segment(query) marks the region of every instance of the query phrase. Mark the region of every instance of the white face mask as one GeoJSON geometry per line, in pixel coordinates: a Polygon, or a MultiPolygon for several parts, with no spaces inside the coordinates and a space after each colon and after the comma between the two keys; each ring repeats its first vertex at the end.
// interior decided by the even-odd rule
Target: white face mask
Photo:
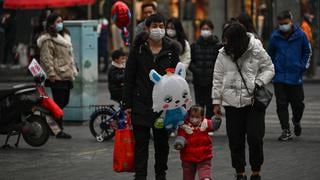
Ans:
{"type": "Polygon", "coordinates": [[[174,38],[176,35],[176,30],[168,29],[167,30],[167,35],[172,38],[174,38]]]}
{"type": "Polygon", "coordinates": [[[208,38],[208,37],[212,36],[212,31],[208,30],[201,30],[200,35],[204,38],[208,38]]]}
{"type": "Polygon", "coordinates": [[[161,40],[165,35],[165,29],[163,28],[153,28],[149,30],[151,31],[150,32],[149,36],[152,40],[157,41],[161,40]]]}
{"type": "Polygon", "coordinates": [[[194,125],[198,125],[201,121],[201,119],[199,118],[190,118],[190,122],[194,125]]]}
{"type": "Polygon", "coordinates": [[[287,24],[279,25],[279,27],[280,31],[285,32],[289,32],[291,29],[291,23],[287,24]]]}

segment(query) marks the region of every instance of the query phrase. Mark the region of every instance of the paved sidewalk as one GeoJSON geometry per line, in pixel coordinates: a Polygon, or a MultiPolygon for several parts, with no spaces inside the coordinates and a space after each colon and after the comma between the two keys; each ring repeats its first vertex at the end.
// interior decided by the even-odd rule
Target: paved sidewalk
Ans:
{"type": "MultiPolygon", "coordinates": [[[[26,145],[22,139],[19,149],[6,150],[0,149],[0,179],[5,180],[20,180],[24,179],[29,180],[86,180],[90,179],[101,180],[128,180],[133,179],[131,173],[117,173],[113,172],[112,167],[113,140],[101,143],[96,142],[90,133],[87,124],[79,126],[66,126],[65,130],[73,135],[73,139],[69,140],[63,140],[52,137],[49,140],[43,147],[35,148],[26,145]]],[[[302,137],[296,138],[290,142],[279,142],[276,140],[278,135],[278,126],[273,124],[267,124],[266,128],[265,147],[265,162],[262,170],[263,180],[319,180],[320,173],[319,169],[320,165],[320,127],[313,127],[305,128],[302,137]]],[[[215,180],[229,180],[233,179],[233,170],[230,166],[230,155],[224,125],[214,136],[214,147],[213,172],[215,180]]],[[[167,180],[178,180],[182,179],[182,173],[179,156],[179,153],[171,148],[168,165],[169,167],[167,180]]],[[[150,147],[149,174],[148,180],[154,180],[153,161],[154,163],[152,140],[150,147]]],[[[0,142],[4,142],[4,136],[0,136],[0,142]]],[[[247,172],[251,172],[248,166],[247,172]]],[[[172,148],[172,138],[170,142],[172,148]]]]}

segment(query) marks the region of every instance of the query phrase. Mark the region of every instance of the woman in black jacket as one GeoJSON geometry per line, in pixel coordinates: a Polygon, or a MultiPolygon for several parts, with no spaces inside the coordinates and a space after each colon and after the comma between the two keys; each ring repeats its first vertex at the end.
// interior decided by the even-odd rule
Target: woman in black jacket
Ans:
{"type": "Polygon", "coordinates": [[[152,105],[152,92],[154,84],[149,78],[149,73],[151,69],[154,69],[163,76],[168,68],[174,68],[179,61],[179,48],[174,45],[170,40],[164,37],[165,33],[165,22],[163,17],[159,14],[153,14],[146,21],[147,32],[139,34],[136,38],[130,51],[126,66],[125,75],[124,100],[124,104],[127,114],[130,113],[131,115],[135,140],[135,180],[146,180],[147,175],[148,149],[150,134],[150,128],[152,128],[154,137],[155,157],[155,166],[156,180],[165,180],[166,178],[167,163],[169,150],[168,139],[168,133],[164,128],[160,129],[156,129],[153,125],[155,120],[160,115],[153,112],[152,105]]]}
{"type": "Polygon", "coordinates": [[[206,111],[206,118],[211,118],[213,115],[212,108],[213,110],[211,95],[213,75],[214,67],[217,55],[218,55],[218,51],[222,46],[219,41],[217,36],[213,36],[214,24],[209,20],[205,20],[201,22],[200,27],[201,31],[201,35],[197,41],[191,45],[191,61],[189,69],[193,74],[193,83],[194,87],[196,104],[198,104],[203,107],[206,111]]]}

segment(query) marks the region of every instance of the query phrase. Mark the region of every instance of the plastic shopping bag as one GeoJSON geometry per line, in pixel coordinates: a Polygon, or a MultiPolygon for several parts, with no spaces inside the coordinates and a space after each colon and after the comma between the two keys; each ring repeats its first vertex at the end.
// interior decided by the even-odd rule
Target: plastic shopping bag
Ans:
{"type": "Polygon", "coordinates": [[[130,120],[127,120],[126,124],[126,128],[122,129],[117,129],[115,133],[114,151],[113,154],[113,170],[117,172],[134,172],[134,147],[135,143],[134,140],[133,131],[130,124],[130,120]]]}
{"type": "Polygon", "coordinates": [[[51,113],[53,117],[57,120],[61,118],[62,118],[62,117],[64,113],[62,109],[57,105],[53,99],[49,97],[46,97],[42,99],[42,101],[41,106],[47,108],[51,113]]]}

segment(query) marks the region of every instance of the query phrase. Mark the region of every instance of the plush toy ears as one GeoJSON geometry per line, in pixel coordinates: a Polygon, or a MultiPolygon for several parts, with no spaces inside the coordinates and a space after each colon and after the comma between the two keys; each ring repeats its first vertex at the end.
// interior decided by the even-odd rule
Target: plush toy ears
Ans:
{"type": "Polygon", "coordinates": [[[183,63],[179,62],[176,67],[175,70],[175,74],[176,74],[183,77],[184,79],[186,75],[186,71],[184,66],[183,63]]]}
{"type": "Polygon", "coordinates": [[[149,76],[150,80],[154,82],[155,84],[160,81],[161,77],[161,75],[157,73],[154,69],[152,69],[149,74],[149,76]]]}

